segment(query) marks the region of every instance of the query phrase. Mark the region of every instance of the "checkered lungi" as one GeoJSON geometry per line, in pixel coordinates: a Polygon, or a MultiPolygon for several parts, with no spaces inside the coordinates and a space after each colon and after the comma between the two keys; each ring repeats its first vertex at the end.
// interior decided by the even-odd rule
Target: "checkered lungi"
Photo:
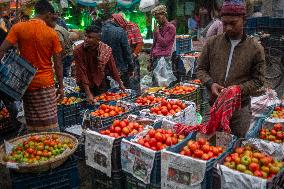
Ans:
{"type": "Polygon", "coordinates": [[[56,92],[54,86],[46,88],[40,89],[33,91],[27,91],[23,97],[24,107],[25,116],[27,124],[27,129],[31,132],[38,132],[55,131],[59,131],[58,125],[57,110],[56,92]]]}

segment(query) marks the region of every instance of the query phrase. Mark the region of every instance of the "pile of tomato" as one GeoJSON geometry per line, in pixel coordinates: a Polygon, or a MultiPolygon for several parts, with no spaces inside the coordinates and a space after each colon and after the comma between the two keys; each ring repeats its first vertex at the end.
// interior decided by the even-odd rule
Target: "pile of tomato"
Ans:
{"type": "Polygon", "coordinates": [[[116,138],[125,137],[137,134],[142,131],[143,131],[144,127],[144,126],[136,122],[131,122],[126,119],[125,119],[121,121],[119,120],[115,120],[111,126],[107,129],[103,130],[100,131],[101,134],[116,138]]]}
{"type": "Polygon", "coordinates": [[[165,98],[155,97],[151,95],[143,97],[141,97],[141,96],[136,99],[135,103],[136,103],[140,106],[151,105],[159,103],[161,103],[162,100],[165,100],[165,98]]]}
{"type": "Polygon", "coordinates": [[[151,149],[155,151],[158,151],[168,147],[176,144],[184,139],[185,137],[184,135],[180,135],[176,134],[170,129],[166,130],[167,129],[151,129],[145,136],[139,139],[138,139],[137,143],[143,146],[151,149]]]}
{"type": "Polygon", "coordinates": [[[104,93],[99,96],[98,96],[94,98],[98,101],[115,101],[123,98],[128,96],[128,94],[126,93],[117,93],[108,92],[104,93]]]}
{"type": "Polygon", "coordinates": [[[164,89],[163,92],[167,95],[172,95],[170,94],[177,95],[184,94],[188,94],[195,91],[196,89],[196,87],[194,86],[175,86],[174,88],[170,89],[164,89]]]}
{"type": "Polygon", "coordinates": [[[160,105],[159,105],[155,107],[150,108],[150,112],[153,114],[165,116],[174,115],[179,112],[180,112],[186,108],[187,106],[182,101],[178,100],[172,100],[168,101],[166,100],[162,100],[160,105]]]}
{"type": "Polygon", "coordinates": [[[121,114],[126,112],[127,111],[123,108],[119,106],[114,106],[103,104],[98,108],[98,109],[93,112],[91,112],[91,115],[95,117],[99,117],[104,118],[113,117],[121,114]]]}
{"type": "Polygon", "coordinates": [[[203,138],[200,138],[196,141],[190,140],[185,147],[184,146],[180,153],[181,154],[187,156],[189,156],[207,161],[209,159],[218,157],[220,154],[224,152],[224,150],[222,147],[218,146],[211,146],[207,140],[203,138]]]}

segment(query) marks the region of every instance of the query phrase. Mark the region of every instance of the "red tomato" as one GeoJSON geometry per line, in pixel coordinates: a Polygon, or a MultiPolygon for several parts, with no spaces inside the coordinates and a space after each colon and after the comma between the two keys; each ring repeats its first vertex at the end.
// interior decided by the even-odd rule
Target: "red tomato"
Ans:
{"type": "Polygon", "coordinates": [[[155,139],[160,142],[163,142],[163,135],[159,132],[158,131],[155,135],[155,139]]]}
{"type": "Polygon", "coordinates": [[[113,123],[114,128],[115,126],[119,126],[120,125],[120,121],[119,120],[115,120],[113,123]]]}
{"type": "Polygon", "coordinates": [[[194,153],[194,155],[199,158],[201,158],[204,153],[202,152],[204,151],[197,149],[199,150],[195,150],[194,153]]]}
{"type": "Polygon", "coordinates": [[[123,128],[127,126],[126,122],[125,121],[121,121],[120,123],[120,127],[123,128]]]}
{"type": "Polygon", "coordinates": [[[150,146],[152,147],[156,147],[157,146],[157,142],[156,138],[151,138],[149,142],[150,146]]]}
{"type": "Polygon", "coordinates": [[[121,133],[121,128],[119,127],[115,127],[115,129],[114,129],[116,133],[121,133]]]}
{"type": "Polygon", "coordinates": [[[207,140],[204,138],[199,138],[197,141],[199,145],[205,145],[205,144],[207,140]]]}
{"type": "Polygon", "coordinates": [[[208,145],[204,145],[200,148],[206,153],[209,152],[210,148],[210,146],[208,145]]]}

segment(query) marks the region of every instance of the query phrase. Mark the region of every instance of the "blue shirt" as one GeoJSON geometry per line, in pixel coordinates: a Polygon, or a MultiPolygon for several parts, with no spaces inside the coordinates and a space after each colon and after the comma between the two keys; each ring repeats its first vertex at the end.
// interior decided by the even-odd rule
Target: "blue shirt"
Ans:
{"type": "Polygon", "coordinates": [[[131,71],[133,71],[133,64],[131,54],[131,50],[130,46],[128,42],[128,38],[127,34],[125,30],[114,23],[110,21],[109,21],[105,23],[104,22],[102,29],[102,42],[103,42],[108,45],[112,48],[113,55],[116,62],[116,65],[120,72],[131,71]]]}
{"type": "Polygon", "coordinates": [[[197,28],[197,23],[193,18],[189,18],[188,21],[188,28],[191,30],[196,30],[197,28]]]}

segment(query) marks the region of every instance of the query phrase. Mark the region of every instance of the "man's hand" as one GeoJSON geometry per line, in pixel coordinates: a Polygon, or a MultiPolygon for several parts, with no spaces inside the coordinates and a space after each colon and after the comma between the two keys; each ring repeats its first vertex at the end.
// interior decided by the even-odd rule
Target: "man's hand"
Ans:
{"type": "Polygon", "coordinates": [[[63,88],[58,88],[56,92],[57,99],[62,100],[64,97],[64,92],[63,88]]]}
{"type": "Polygon", "coordinates": [[[134,77],[134,71],[128,71],[128,77],[130,78],[134,77]]]}
{"type": "Polygon", "coordinates": [[[156,22],[154,25],[154,32],[155,32],[159,31],[159,27],[156,22]]]}
{"type": "Polygon", "coordinates": [[[220,93],[221,93],[224,88],[224,87],[216,83],[213,83],[211,87],[211,91],[214,96],[218,97],[220,93]]]}
{"type": "Polygon", "coordinates": [[[93,104],[97,102],[93,95],[91,94],[90,93],[87,97],[87,101],[89,104],[93,104]]]}
{"type": "Polygon", "coordinates": [[[119,84],[119,88],[124,92],[126,89],[123,83],[122,82],[119,84]]]}
{"type": "Polygon", "coordinates": [[[132,53],[133,58],[137,58],[139,56],[135,53],[132,53]]]}

